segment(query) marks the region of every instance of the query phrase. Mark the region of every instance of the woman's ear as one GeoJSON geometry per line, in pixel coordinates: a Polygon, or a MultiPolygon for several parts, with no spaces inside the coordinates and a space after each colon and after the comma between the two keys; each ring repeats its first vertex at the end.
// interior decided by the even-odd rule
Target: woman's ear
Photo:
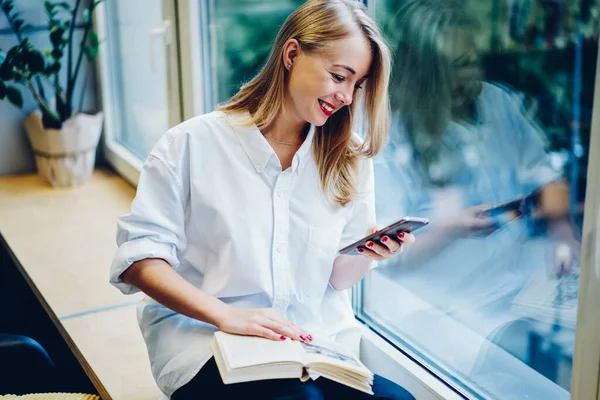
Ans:
{"type": "Polygon", "coordinates": [[[297,57],[301,50],[298,40],[292,38],[287,41],[284,46],[283,51],[283,55],[282,55],[285,68],[289,71],[291,70],[297,57]]]}

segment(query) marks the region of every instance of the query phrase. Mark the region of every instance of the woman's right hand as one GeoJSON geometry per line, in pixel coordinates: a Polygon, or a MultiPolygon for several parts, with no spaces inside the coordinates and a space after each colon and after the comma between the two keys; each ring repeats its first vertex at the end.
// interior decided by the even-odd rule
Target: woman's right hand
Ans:
{"type": "Polygon", "coordinates": [[[216,324],[221,331],[233,334],[263,337],[268,339],[280,341],[288,337],[295,340],[302,341],[312,341],[312,336],[283,317],[272,308],[253,309],[235,308],[228,305],[216,324]]]}

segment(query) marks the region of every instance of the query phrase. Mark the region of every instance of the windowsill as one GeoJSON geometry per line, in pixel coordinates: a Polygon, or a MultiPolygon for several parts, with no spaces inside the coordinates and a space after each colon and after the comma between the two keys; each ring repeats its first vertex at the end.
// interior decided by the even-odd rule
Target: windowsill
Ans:
{"type": "Polygon", "coordinates": [[[424,368],[400,352],[374,332],[367,326],[363,325],[361,346],[360,351],[360,357],[367,367],[375,373],[393,381],[399,384],[405,388],[419,400],[464,400],[464,397],[458,394],[424,368]]]}
{"type": "Polygon", "coordinates": [[[74,188],[53,188],[36,175],[0,177],[0,233],[16,266],[103,399],[156,400],[161,394],[152,377],[145,344],[137,326],[135,302],[141,300],[139,295],[125,297],[108,283],[108,268],[116,250],[115,239],[117,217],[127,212],[136,191],[121,178],[110,171],[98,169],[87,184],[74,188]]]}

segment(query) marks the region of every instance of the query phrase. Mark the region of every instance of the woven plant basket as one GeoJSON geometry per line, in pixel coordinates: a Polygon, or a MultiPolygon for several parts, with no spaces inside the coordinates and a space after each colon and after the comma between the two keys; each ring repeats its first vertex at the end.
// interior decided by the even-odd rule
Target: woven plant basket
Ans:
{"type": "Polygon", "coordinates": [[[102,128],[103,112],[93,115],[79,113],[63,123],[62,129],[45,129],[42,122],[42,117],[40,111],[33,111],[25,122],[25,127],[34,151],[38,173],[54,187],[61,187],[78,186],[88,181],[91,177],[93,172],[97,147],[102,128]]]}
{"type": "Polygon", "coordinates": [[[101,400],[97,395],[84,394],[80,393],[37,393],[39,394],[15,395],[0,395],[0,400],[101,400]]]}

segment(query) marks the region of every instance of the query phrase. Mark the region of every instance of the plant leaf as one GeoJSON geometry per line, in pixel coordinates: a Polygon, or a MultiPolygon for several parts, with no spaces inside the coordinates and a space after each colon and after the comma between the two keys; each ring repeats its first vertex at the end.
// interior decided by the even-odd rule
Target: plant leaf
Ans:
{"type": "Polygon", "coordinates": [[[71,12],[72,10],[72,9],[71,5],[67,2],[58,2],[60,3],[55,3],[52,5],[56,8],[61,8],[67,11],[71,12]]]}
{"type": "Polygon", "coordinates": [[[4,62],[0,67],[0,80],[2,80],[7,81],[13,79],[13,75],[12,66],[10,66],[8,62],[4,62]]]}
{"type": "Polygon", "coordinates": [[[45,59],[41,52],[33,48],[29,48],[23,54],[23,60],[28,66],[30,73],[34,74],[43,72],[45,67],[45,59]]]}
{"type": "Polygon", "coordinates": [[[4,82],[0,80],[0,100],[3,100],[5,98],[6,94],[7,88],[4,82]]]}
{"type": "Polygon", "coordinates": [[[6,89],[6,96],[11,103],[20,108],[22,108],[23,104],[23,98],[20,91],[16,87],[12,86],[8,86],[6,89]]]}
{"type": "Polygon", "coordinates": [[[57,13],[54,9],[54,4],[49,1],[45,0],[47,1],[44,1],[44,6],[46,13],[49,17],[50,19],[51,24],[54,18],[57,13]]]}
{"type": "Polygon", "coordinates": [[[62,58],[63,54],[64,54],[62,50],[58,49],[54,49],[51,54],[54,59],[59,60],[62,58]]]}
{"type": "Polygon", "coordinates": [[[21,19],[17,19],[16,21],[15,19],[13,26],[14,24],[14,28],[18,33],[22,32],[22,29],[24,25],[24,21],[21,19]]]}
{"type": "Polygon", "coordinates": [[[60,69],[61,65],[59,62],[56,62],[46,67],[44,74],[48,75],[52,75],[58,73],[60,69]]]}
{"type": "Polygon", "coordinates": [[[55,26],[50,29],[50,40],[54,48],[62,47],[61,46],[65,40],[64,39],[65,29],[58,27],[55,26]]]}
{"type": "Polygon", "coordinates": [[[89,10],[90,9],[84,9],[83,12],[83,19],[85,24],[88,25],[86,24],[90,23],[91,18],[91,14],[89,10]]]}
{"type": "Polygon", "coordinates": [[[11,0],[6,0],[1,3],[1,6],[4,13],[8,15],[13,8],[13,1],[11,0]]]}
{"type": "Polygon", "coordinates": [[[96,8],[99,4],[103,2],[103,0],[96,0],[93,5],[92,8],[92,10],[96,8]]]}
{"type": "Polygon", "coordinates": [[[14,79],[13,65],[18,56],[19,49],[19,45],[12,47],[4,57],[4,59],[0,67],[0,79],[5,81],[9,80],[14,79]]]}
{"type": "Polygon", "coordinates": [[[85,47],[84,52],[85,50],[85,55],[87,60],[90,62],[94,61],[98,53],[98,47],[85,47]]]}
{"type": "Polygon", "coordinates": [[[97,48],[99,45],[99,40],[97,35],[94,30],[90,30],[88,36],[89,42],[91,47],[93,47],[97,48]]]}

